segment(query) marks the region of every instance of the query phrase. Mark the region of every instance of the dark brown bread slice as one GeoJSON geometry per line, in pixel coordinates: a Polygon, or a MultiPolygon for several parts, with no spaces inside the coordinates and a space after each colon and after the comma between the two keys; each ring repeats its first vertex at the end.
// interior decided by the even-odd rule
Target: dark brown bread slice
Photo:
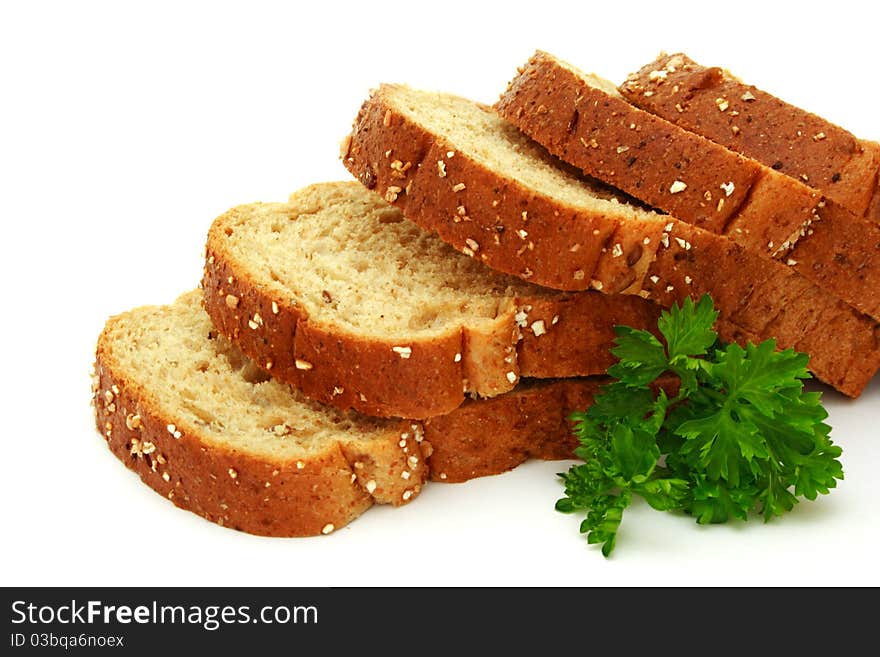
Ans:
{"type": "Polygon", "coordinates": [[[576,442],[571,434],[569,414],[589,407],[605,378],[587,378],[523,382],[512,391],[489,400],[469,400],[449,415],[424,421],[384,420],[338,411],[307,400],[286,386],[270,379],[214,329],[200,306],[201,294],[192,291],[168,306],[139,308],[110,319],[98,340],[92,393],[97,425],[113,453],[152,488],[175,504],[223,526],[266,536],[305,536],[329,533],[347,524],[375,503],[404,504],[417,496],[426,478],[453,483],[504,472],[530,458],[554,459],[571,458],[576,442]]]}
{"type": "Polygon", "coordinates": [[[563,166],[489,108],[455,96],[421,92],[397,85],[383,85],[363,104],[343,153],[343,164],[367,187],[381,192],[413,222],[438,235],[459,250],[499,270],[545,286],[569,290],[598,289],[607,293],[639,294],[665,305],[709,292],[721,314],[718,332],[728,342],[776,338],[780,347],[793,347],[809,354],[812,373],[846,394],[857,396],[880,366],[877,323],[823,292],[785,265],[750,252],[724,237],[683,222],[622,203],[607,191],[563,166]]]}
{"type": "Polygon", "coordinates": [[[218,218],[209,231],[203,285],[207,310],[218,329],[274,378],[294,385],[311,398],[342,408],[352,408],[373,416],[423,418],[448,413],[463,402],[467,394],[490,397],[512,390],[520,377],[554,378],[603,374],[614,361],[610,353],[615,325],[623,324],[655,331],[660,308],[642,298],[589,292],[573,296],[526,283],[515,277],[502,275],[461,254],[404,219],[400,211],[354,181],[313,184],[291,195],[289,203],[257,204],[237,207],[218,218]]]}
{"type": "Polygon", "coordinates": [[[719,67],[704,67],[681,53],[671,55],[663,54],[630,76],[619,91],[632,103],[675,124],[761,162],[818,190],[832,200],[853,212],[880,221],[880,144],[859,139],[844,129],[814,114],[785,102],[737,78],[719,67]]]}
{"type": "Polygon", "coordinates": [[[721,234],[766,257],[777,258],[826,291],[876,319],[880,318],[880,226],[846,209],[798,181],[628,103],[608,81],[583,72],[546,53],[538,52],[524,66],[495,106],[500,114],[563,160],[673,216],[710,231],[721,234]]]}

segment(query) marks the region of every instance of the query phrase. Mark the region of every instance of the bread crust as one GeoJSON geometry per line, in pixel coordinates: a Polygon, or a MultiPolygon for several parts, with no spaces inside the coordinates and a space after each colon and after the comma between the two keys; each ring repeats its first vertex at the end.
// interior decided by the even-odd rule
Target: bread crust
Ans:
{"type": "Polygon", "coordinates": [[[375,91],[359,111],[342,163],[367,187],[383,192],[393,185],[399,190],[388,197],[409,219],[465,253],[470,239],[481,247],[472,253],[491,267],[556,289],[582,290],[589,285],[606,293],[638,294],[665,306],[710,292],[721,315],[718,330],[724,339],[742,342],[776,338],[780,348],[792,347],[809,353],[812,373],[848,396],[858,396],[880,365],[877,322],[826,294],[782,264],[750,252],[729,239],[668,217],[646,215],[633,218],[614,210],[589,213],[542,194],[475,161],[443,135],[435,134],[397,108],[390,96],[397,87],[388,84],[375,91]],[[392,175],[386,153],[411,164],[404,180],[392,175]],[[525,224],[535,248],[526,250],[516,233],[525,224]],[[465,206],[468,221],[456,221],[458,206],[465,206]],[[840,334],[828,336],[826,325],[838,326],[840,334]],[[443,175],[438,175],[437,161],[444,161],[443,175]]]}
{"type": "MultiPolygon", "coordinates": [[[[784,263],[820,287],[877,320],[880,316],[880,226],[859,216],[793,178],[630,104],[615,92],[598,86],[590,77],[539,50],[521,70],[495,106],[499,113],[564,161],[684,221],[725,236],[751,250],[784,263]]],[[[670,82],[654,82],[650,89],[666,89],[670,82]]],[[[725,113],[712,103],[715,115],[725,113]]],[[[737,106],[749,104],[739,100],[737,106]]]]}
{"type": "Polygon", "coordinates": [[[561,293],[554,298],[512,296],[503,300],[496,318],[487,329],[462,323],[440,336],[428,339],[394,335],[381,339],[353,334],[336,326],[312,320],[303,301],[273,296],[246,263],[239,262],[226,246],[225,229],[229,217],[249,210],[243,205],[218,218],[209,231],[203,280],[205,307],[216,328],[273,377],[303,391],[309,398],[344,409],[352,408],[371,416],[421,419],[449,413],[464,401],[466,391],[487,398],[512,390],[521,377],[555,378],[604,374],[615,360],[609,351],[614,341],[614,325],[623,324],[655,332],[660,308],[644,299],[588,293],[573,298],[561,293]]]}
{"type": "Polygon", "coordinates": [[[469,400],[451,414],[428,419],[424,422],[425,440],[432,446],[429,458],[431,480],[454,483],[507,471],[531,458],[553,460],[573,458],[578,442],[572,433],[570,416],[573,412],[587,410],[606,379],[562,379],[520,387],[513,392],[494,398],[476,401],[469,400]]]}
{"type": "Polygon", "coordinates": [[[681,52],[670,55],[662,54],[629,77],[619,90],[632,104],[756,160],[784,174],[805,182],[832,200],[860,216],[868,216],[867,209],[876,190],[880,153],[875,144],[861,140],[842,128],[818,116],[781,100],[740,80],[722,68],[702,66],[681,52]],[[720,103],[727,103],[725,111],[719,111],[720,103]]]}
{"type": "MultiPolygon", "coordinates": [[[[873,185],[873,193],[865,215],[868,220],[880,225],[880,165],[878,167],[873,185]]],[[[873,152],[876,159],[880,163],[880,143],[871,141],[862,142],[868,150],[873,152]]]]}

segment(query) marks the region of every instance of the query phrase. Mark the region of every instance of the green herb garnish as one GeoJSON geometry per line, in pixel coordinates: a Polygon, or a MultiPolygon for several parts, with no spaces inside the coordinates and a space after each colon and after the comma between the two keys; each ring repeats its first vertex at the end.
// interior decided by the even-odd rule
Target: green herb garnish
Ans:
{"type": "Polygon", "coordinates": [[[820,393],[803,391],[808,355],[789,349],[777,351],[775,340],[741,346],[720,344],[712,327],[717,315],[707,294],[695,305],[691,299],[662,313],[658,326],[666,345],[649,332],[618,325],[613,353],[620,361],[608,370],[617,380],[604,387],[588,411],[573,414],[574,431],[581,444],[574,453],[585,462],[560,475],[565,484],[565,496],[556,503],[557,511],[585,511],[588,515],[579,528],[590,543],[601,543],[604,556],[611,554],[625,509],[637,494],[656,510],[683,512],[694,516],[699,524],[718,523],[760,512],[766,520],[791,510],[801,496],[814,501],[818,493],[827,494],[843,476],[839,447],[832,444],[820,393]]]}

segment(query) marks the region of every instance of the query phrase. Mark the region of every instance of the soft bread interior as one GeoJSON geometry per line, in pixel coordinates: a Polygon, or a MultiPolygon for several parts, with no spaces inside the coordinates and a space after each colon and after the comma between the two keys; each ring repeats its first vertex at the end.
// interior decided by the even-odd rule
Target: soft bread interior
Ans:
{"type": "Polygon", "coordinates": [[[463,324],[476,327],[497,317],[500,301],[518,295],[542,297],[552,293],[512,277],[496,273],[404,219],[400,211],[354,181],[314,184],[293,194],[288,204],[268,203],[241,206],[219,218],[212,231],[211,246],[220,246],[236,268],[280,300],[287,300],[305,311],[310,321],[326,323],[361,336],[384,337],[403,334],[413,338],[427,338],[463,324]]]}
{"type": "Polygon", "coordinates": [[[111,319],[101,337],[99,348],[106,365],[116,372],[136,373],[135,385],[139,388],[139,397],[156,415],[175,419],[176,427],[185,432],[197,433],[204,442],[235,451],[282,461],[317,455],[344,438],[348,441],[363,441],[386,436],[393,428],[389,422],[331,408],[310,401],[286,385],[271,380],[228,341],[216,333],[200,304],[201,291],[192,291],[181,296],[173,305],[140,307],[111,319]]]}

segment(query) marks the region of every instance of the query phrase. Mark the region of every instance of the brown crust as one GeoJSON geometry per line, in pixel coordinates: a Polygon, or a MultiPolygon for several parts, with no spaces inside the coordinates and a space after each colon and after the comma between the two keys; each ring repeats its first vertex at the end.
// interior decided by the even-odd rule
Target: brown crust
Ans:
{"type": "Polygon", "coordinates": [[[496,398],[466,402],[452,414],[429,419],[424,422],[425,438],[432,448],[429,462],[432,480],[453,483],[507,471],[531,458],[550,460],[574,458],[573,453],[578,443],[572,433],[569,417],[573,412],[587,409],[605,380],[564,379],[526,387],[496,398]]]}
{"type": "Polygon", "coordinates": [[[402,435],[408,435],[410,425],[403,421],[388,431],[384,440],[371,441],[367,451],[360,442],[342,440],[329,446],[323,453],[299,461],[283,462],[223,448],[202,440],[197,429],[189,428],[151,408],[149,393],[130,375],[113,366],[113,359],[108,356],[106,331],[100,336],[97,349],[93,390],[97,426],[113,454],[149,486],[175,504],[220,525],[262,536],[305,536],[326,534],[347,524],[376,502],[402,505],[417,496],[429,473],[423,458],[413,465],[408,458],[415,453],[421,456],[420,445],[408,437],[401,446],[402,435]],[[371,479],[378,485],[369,493],[366,486],[371,479]],[[403,471],[410,472],[407,480],[400,478],[403,471]]]}
{"type": "Polygon", "coordinates": [[[758,342],[775,337],[780,348],[791,347],[810,355],[810,370],[821,380],[852,397],[857,397],[880,367],[880,325],[842,302],[831,297],[802,277],[770,260],[755,256],[729,240],[722,238],[702,242],[698,248],[701,230],[691,225],[678,221],[669,233],[669,248],[660,250],[648,273],[653,295],[662,304],[680,303],[688,296],[695,299],[709,293],[726,321],[717,324],[716,329],[723,340],[742,344],[746,341],[758,342]]]}
{"type": "Polygon", "coordinates": [[[633,104],[676,124],[774,168],[782,173],[807,183],[844,207],[861,216],[866,215],[880,163],[877,150],[837,125],[745,83],[720,68],[701,66],[682,53],[662,55],[630,76],[620,88],[621,93],[633,104]],[[719,111],[719,100],[728,104],[725,111],[719,111]]]}
{"type": "Polygon", "coordinates": [[[605,214],[585,213],[535,191],[474,161],[444,137],[433,133],[397,110],[389,96],[396,88],[384,85],[367,100],[359,111],[343,163],[361,182],[381,192],[394,185],[402,190],[388,197],[411,220],[464,252],[468,238],[480,244],[479,258],[489,266],[539,284],[560,289],[583,289],[591,284],[605,292],[641,293],[666,307],[687,297],[696,298],[704,291],[712,294],[722,319],[719,329],[726,339],[753,340],[775,337],[780,347],[812,346],[810,366],[816,376],[848,395],[857,397],[880,365],[877,326],[873,320],[815,288],[787,266],[749,252],[729,239],[670,218],[627,219],[610,208],[605,214]],[[386,154],[390,149],[399,160],[412,162],[404,180],[392,175],[386,154]],[[842,328],[833,343],[825,337],[826,328],[808,319],[817,316],[842,328]],[[516,231],[522,228],[525,212],[534,250],[524,249],[516,231]],[[468,221],[454,221],[459,205],[466,207],[468,221]],[[445,162],[445,176],[438,175],[437,160],[445,162]],[[804,294],[793,299],[788,290],[803,290],[804,294]]]}
{"type": "Polygon", "coordinates": [[[602,375],[614,361],[609,351],[614,339],[613,327],[619,323],[655,331],[660,309],[654,304],[639,298],[588,293],[571,298],[561,292],[556,299],[510,297],[503,305],[491,330],[483,333],[463,324],[440,338],[416,340],[405,338],[372,339],[347,333],[336,327],[312,321],[302,303],[273,297],[259,281],[255,280],[247,263],[238,263],[225,246],[226,217],[248,209],[244,205],[218,218],[209,231],[203,282],[205,307],[216,328],[273,377],[296,387],[313,399],[344,409],[351,408],[372,416],[422,419],[448,413],[465,401],[465,390],[487,397],[510,391],[521,376],[545,378],[602,375]],[[409,348],[407,359],[394,350],[394,346],[409,348]]]}
{"type": "MultiPolygon", "coordinates": [[[[780,260],[820,287],[876,319],[880,317],[880,226],[841,207],[801,182],[636,107],[619,96],[589,83],[586,77],[546,53],[538,52],[525,65],[495,106],[499,113],[564,161],[684,221],[727,237],[757,253],[780,260]]],[[[653,83],[650,88],[666,89],[671,82],[653,83]]],[[[721,111],[713,104],[714,114],[727,114],[721,111]]],[[[737,106],[750,104],[739,100],[737,106]]]]}
{"type": "Polygon", "coordinates": [[[878,163],[877,171],[875,173],[873,184],[869,184],[869,189],[874,189],[865,214],[866,219],[876,224],[880,224],[880,143],[872,141],[863,140],[862,145],[878,163]]]}
{"type": "Polygon", "coordinates": [[[521,331],[522,339],[517,345],[517,361],[524,376],[542,378],[563,378],[603,374],[616,360],[610,353],[615,338],[614,327],[621,325],[644,329],[658,335],[657,321],[662,308],[637,296],[605,295],[593,292],[571,294],[561,293],[552,298],[531,299],[521,307],[526,312],[521,331]],[[571,372],[580,363],[596,363],[589,371],[571,372]],[[538,321],[544,332],[538,330],[538,321]]]}

